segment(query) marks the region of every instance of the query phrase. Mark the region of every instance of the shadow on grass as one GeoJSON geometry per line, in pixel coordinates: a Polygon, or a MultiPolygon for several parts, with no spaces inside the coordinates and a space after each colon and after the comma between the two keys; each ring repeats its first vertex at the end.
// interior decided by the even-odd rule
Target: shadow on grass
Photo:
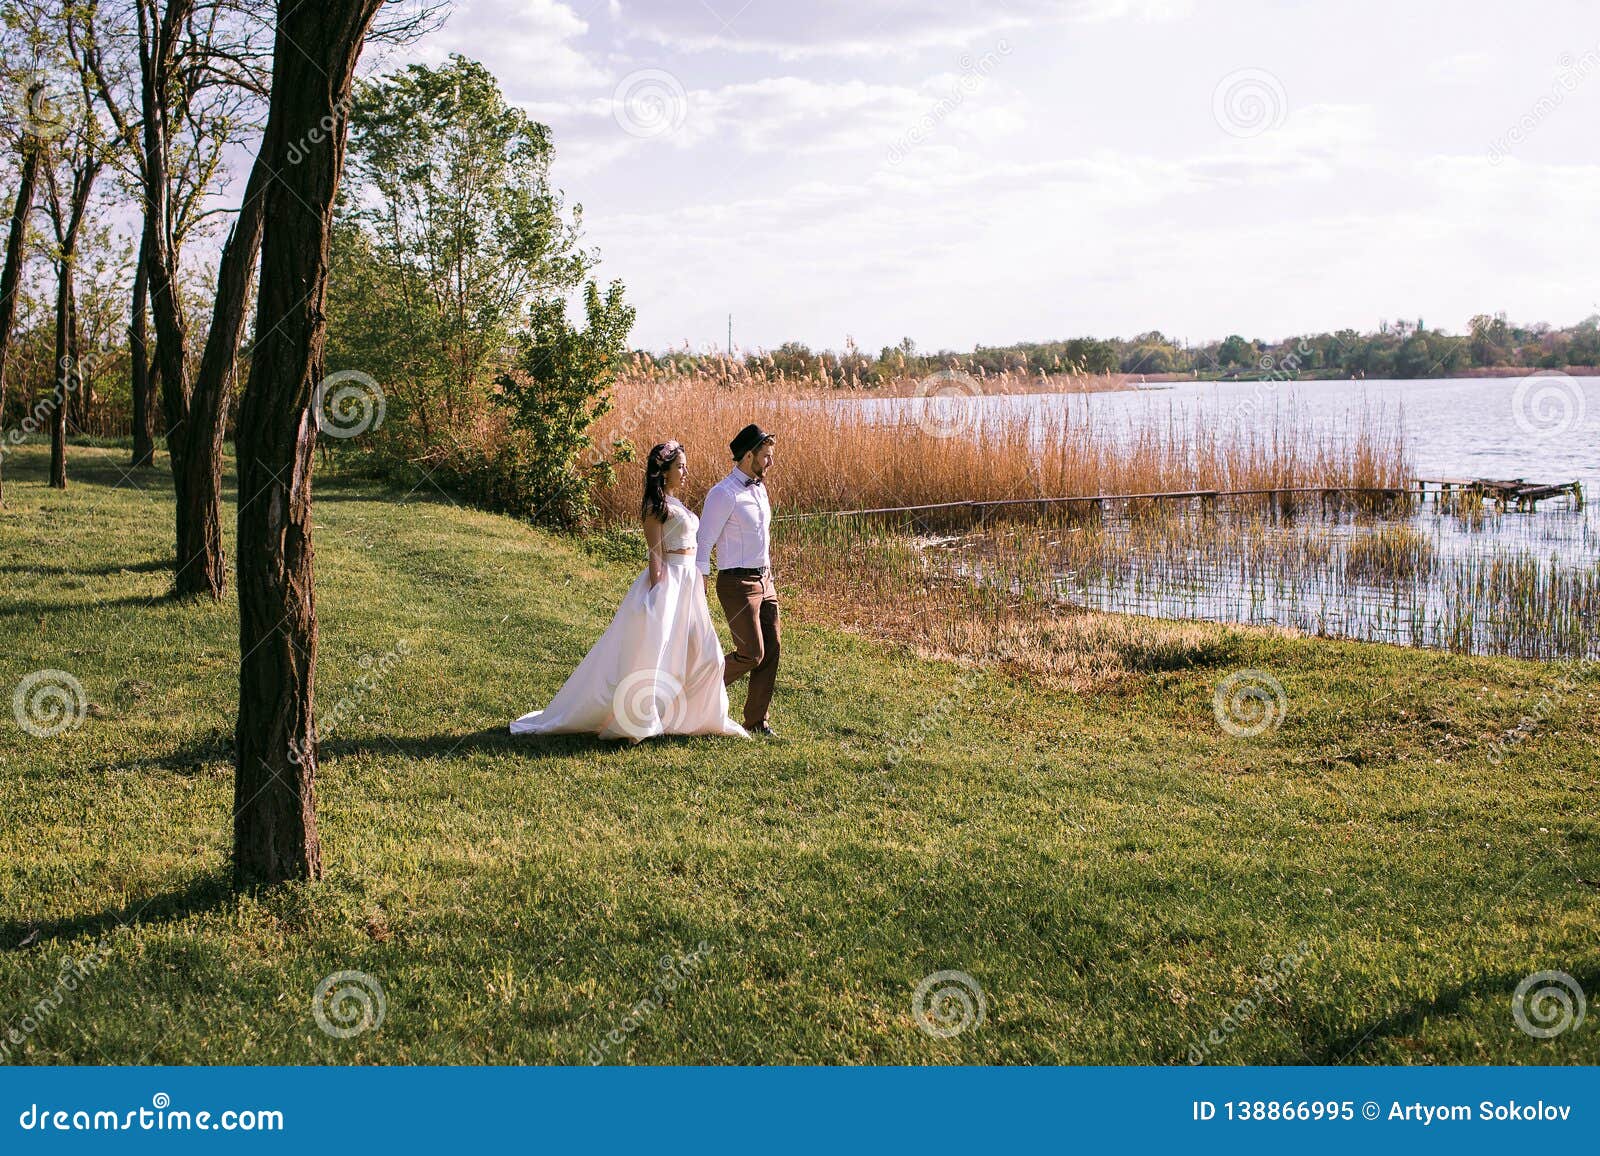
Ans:
{"type": "Polygon", "coordinates": [[[175,564],[171,558],[152,559],[130,564],[110,564],[82,567],[37,564],[29,565],[0,565],[0,574],[15,574],[86,577],[105,576],[123,573],[151,573],[171,570],[175,564]]]}
{"type": "Polygon", "coordinates": [[[56,920],[34,921],[17,918],[0,919],[0,951],[26,950],[56,940],[69,940],[84,936],[96,938],[118,927],[180,920],[192,915],[220,909],[231,904],[235,895],[229,871],[220,868],[191,879],[184,885],[117,907],[90,914],[75,915],[56,920]]]}
{"type": "Polygon", "coordinates": [[[0,614],[5,617],[35,617],[84,611],[95,611],[122,608],[148,608],[169,604],[196,601],[193,596],[179,596],[174,588],[155,595],[130,595],[101,599],[91,599],[80,602],[55,602],[32,600],[10,602],[0,614]]]}
{"type": "MultiPolygon", "coordinates": [[[[337,463],[318,453],[314,491],[315,502],[396,502],[459,507],[471,505],[454,497],[421,469],[413,468],[408,475],[393,476],[352,465],[337,463]]],[[[132,466],[128,448],[90,445],[68,439],[68,489],[74,486],[133,489],[167,501],[172,495],[172,477],[164,450],[156,463],[132,466]]],[[[23,455],[6,465],[3,481],[45,486],[49,477],[49,447],[47,442],[33,446],[40,452],[23,455]]],[[[224,452],[221,502],[228,511],[237,506],[237,477],[233,443],[229,441],[224,452]]]]}
{"type": "Polygon", "coordinates": [[[81,773],[94,774],[113,774],[134,771],[165,770],[182,776],[195,777],[203,774],[209,765],[221,762],[231,765],[233,761],[233,736],[231,730],[212,728],[207,734],[170,751],[139,758],[127,758],[91,766],[81,773]]]}
{"type": "MultiPolygon", "coordinates": [[[[1443,990],[1432,998],[1420,1001],[1376,1019],[1364,1030],[1355,1030],[1336,1036],[1324,1043],[1308,1046],[1305,1052],[1311,1063],[1322,1065],[1365,1062],[1358,1053],[1377,1041],[1403,1039],[1413,1034],[1428,1021],[1455,1016],[1469,1000],[1481,999],[1502,1005],[1508,1029],[1512,1026],[1512,997],[1518,985],[1532,973],[1517,972],[1482,976],[1443,990]]],[[[1600,966],[1589,965],[1567,971],[1587,993],[1600,991],[1600,966]]],[[[1530,1045],[1544,1042],[1530,1037],[1530,1045]]]]}
{"type": "Polygon", "coordinates": [[[335,479],[315,483],[313,504],[347,502],[380,505],[388,504],[449,505],[462,505],[430,488],[417,490],[408,494],[406,487],[385,479],[364,480],[335,479]]]}
{"type": "MultiPolygon", "coordinates": [[[[342,757],[398,755],[419,760],[440,759],[471,753],[509,754],[534,759],[558,758],[582,753],[629,750],[633,744],[626,740],[603,740],[594,735],[512,735],[506,727],[498,726],[473,732],[419,736],[386,736],[327,739],[318,744],[319,759],[326,761],[342,757]]],[[[649,741],[676,745],[697,741],[693,736],[666,736],[649,741]]]]}
{"type": "MultiPolygon", "coordinates": [[[[342,758],[398,756],[417,761],[440,760],[480,753],[511,755],[536,760],[562,758],[583,753],[627,751],[633,745],[625,740],[602,740],[593,735],[514,736],[502,726],[477,731],[423,735],[331,737],[317,743],[318,763],[331,764],[342,758]]],[[[89,774],[158,769],[191,776],[201,774],[210,764],[233,762],[232,735],[219,730],[170,751],[140,759],[125,759],[88,768],[89,774]]],[[[653,750],[663,746],[685,746],[708,740],[694,736],[663,736],[649,740],[653,750]]]]}

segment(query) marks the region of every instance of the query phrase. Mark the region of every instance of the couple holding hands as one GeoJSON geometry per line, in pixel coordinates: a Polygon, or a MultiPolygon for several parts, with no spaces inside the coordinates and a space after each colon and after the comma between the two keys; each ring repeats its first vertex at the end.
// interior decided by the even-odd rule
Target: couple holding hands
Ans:
{"type": "Polygon", "coordinates": [[[638,741],[661,734],[773,736],[767,717],[780,653],[779,607],[770,569],[771,505],[763,482],[773,459],[774,435],[751,423],[729,443],[735,466],[707,495],[699,518],[678,498],[687,476],[687,454],[676,440],[654,445],[647,458],[641,514],[649,561],[628,590],[606,631],[543,710],[527,713],[510,724],[512,734],[589,733],[638,741]],[[718,567],[716,590],[733,638],[733,650],[724,657],[704,592],[714,551],[718,567]],[[729,718],[727,686],[749,674],[743,727],[729,718]]]}

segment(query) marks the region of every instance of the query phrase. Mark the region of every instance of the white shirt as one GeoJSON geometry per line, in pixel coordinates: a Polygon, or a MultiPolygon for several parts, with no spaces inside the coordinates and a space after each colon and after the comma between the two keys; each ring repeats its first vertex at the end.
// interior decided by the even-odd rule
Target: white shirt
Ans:
{"type": "Polygon", "coordinates": [[[701,574],[709,576],[712,550],[716,551],[717,563],[720,569],[765,567],[770,565],[770,536],[771,508],[764,484],[749,484],[752,479],[736,466],[731,473],[711,489],[706,497],[698,529],[696,564],[701,574]]]}

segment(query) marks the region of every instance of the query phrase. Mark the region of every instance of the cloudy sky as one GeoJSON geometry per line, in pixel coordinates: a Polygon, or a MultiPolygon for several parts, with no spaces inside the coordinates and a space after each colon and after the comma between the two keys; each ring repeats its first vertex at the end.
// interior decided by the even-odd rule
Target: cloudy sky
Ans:
{"type": "Polygon", "coordinates": [[[1158,330],[1195,342],[1236,332],[1263,339],[1402,316],[1460,332],[1477,311],[1566,325],[1600,309],[1600,163],[1594,130],[1600,108],[1600,13],[1591,0],[1410,0],[1058,0],[457,0],[445,26],[417,51],[433,61],[455,51],[486,62],[511,98],[554,129],[556,183],[584,207],[587,238],[603,252],[602,276],[623,278],[640,313],[634,342],[647,347],[723,345],[730,311],[737,347],[770,347],[788,339],[839,349],[848,335],[870,351],[909,335],[924,349],[1158,330]]]}

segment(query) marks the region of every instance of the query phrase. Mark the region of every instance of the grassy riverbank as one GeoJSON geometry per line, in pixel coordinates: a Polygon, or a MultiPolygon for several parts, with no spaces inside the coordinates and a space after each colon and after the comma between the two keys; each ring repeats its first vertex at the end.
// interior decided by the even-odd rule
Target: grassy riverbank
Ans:
{"type": "Polygon", "coordinates": [[[606,622],[636,566],[504,518],[456,508],[422,481],[411,495],[320,475],[316,510],[323,750],[318,800],[329,876],[321,885],[236,897],[225,886],[237,641],[235,608],[170,601],[170,489],[162,471],[124,475],[125,452],[73,449],[73,489],[48,491],[40,448],[8,457],[0,630],[0,690],[43,668],[71,673],[87,699],[81,726],[41,739],[5,719],[0,750],[0,1062],[994,1062],[1185,1063],[1198,1043],[1215,1063],[1600,1062],[1600,1016],[1547,1040],[1518,1030],[1511,993],[1529,973],[1557,969],[1600,991],[1600,837],[1594,764],[1600,685],[1593,672],[1188,624],[1166,645],[1137,651],[1114,683],[1082,694],[1005,669],[928,660],[839,629],[826,599],[793,597],[771,743],[668,739],[628,749],[581,738],[512,741],[504,723],[549,697],[606,622]],[[382,1026],[346,1039],[319,1030],[311,1006],[319,980],[359,971],[384,993],[382,1026]],[[981,988],[984,1017],[948,1039],[920,1030],[912,1012],[917,984],[938,971],[963,971],[981,988]],[[1214,713],[1217,686],[1241,671],[1266,672],[1284,688],[1281,724],[1242,738],[1243,716],[1214,713]],[[63,966],[99,946],[89,978],[62,986],[63,966]]]}

